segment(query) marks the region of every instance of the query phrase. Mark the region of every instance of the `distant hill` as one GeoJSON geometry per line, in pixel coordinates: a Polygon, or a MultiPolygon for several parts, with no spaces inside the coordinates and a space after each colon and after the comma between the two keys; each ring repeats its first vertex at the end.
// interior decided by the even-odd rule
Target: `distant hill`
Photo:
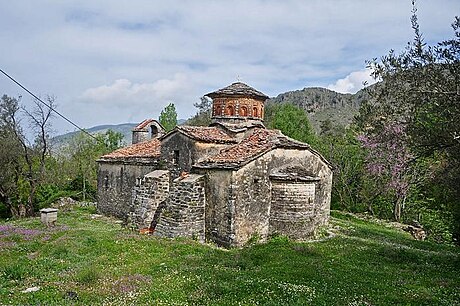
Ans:
{"type": "Polygon", "coordinates": [[[353,118],[357,113],[363,101],[369,98],[366,90],[361,90],[354,94],[344,94],[323,88],[315,88],[305,88],[301,90],[292,91],[280,94],[276,97],[270,99],[265,103],[291,103],[300,107],[305,110],[313,126],[318,133],[320,130],[320,126],[322,121],[329,119],[333,126],[339,126],[346,127],[352,122],[353,118]]]}
{"type": "MultiPolygon", "coordinates": [[[[123,124],[111,125],[102,125],[96,126],[86,129],[89,133],[93,134],[106,133],[109,129],[116,132],[120,132],[124,137],[124,141],[126,144],[130,144],[132,139],[132,129],[139,123],[121,123],[123,124]]],[[[79,131],[71,132],[53,137],[52,139],[54,147],[60,147],[73,137],[79,133],[79,131]]]]}
{"type": "MultiPolygon", "coordinates": [[[[126,146],[132,143],[132,129],[140,123],[121,123],[123,124],[103,125],[95,126],[85,130],[92,134],[106,133],[109,129],[116,132],[120,132],[124,137],[123,139],[126,146]]],[[[79,133],[79,131],[75,131],[53,137],[53,146],[58,148],[60,147],[77,134],[79,133]]],[[[179,125],[184,123],[186,121],[183,119],[179,119],[178,122],[179,125]]]]}

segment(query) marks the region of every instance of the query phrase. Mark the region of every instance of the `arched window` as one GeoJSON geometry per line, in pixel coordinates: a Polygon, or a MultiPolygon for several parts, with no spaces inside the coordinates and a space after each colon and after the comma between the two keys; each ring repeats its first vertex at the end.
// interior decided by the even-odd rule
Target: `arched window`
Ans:
{"type": "Polygon", "coordinates": [[[222,106],[218,105],[215,107],[214,114],[215,116],[219,116],[223,115],[221,113],[221,107],[222,106]]]}
{"type": "Polygon", "coordinates": [[[246,106],[242,106],[239,111],[240,116],[245,116],[245,118],[248,114],[248,110],[246,106]]]}
{"type": "Polygon", "coordinates": [[[103,182],[105,190],[106,189],[110,188],[109,187],[109,177],[106,175],[104,178],[104,182],[103,182]]]}
{"type": "Polygon", "coordinates": [[[232,105],[228,105],[230,106],[227,106],[225,113],[228,116],[233,116],[234,114],[234,110],[232,105]]]}
{"type": "Polygon", "coordinates": [[[253,109],[253,115],[252,113],[253,117],[258,117],[258,110],[255,106],[253,109]]]}
{"type": "Polygon", "coordinates": [[[158,129],[155,125],[151,125],[150,127],[151,133],[151,137],[152,139],[157,137],[158,135],[158,129]]]}

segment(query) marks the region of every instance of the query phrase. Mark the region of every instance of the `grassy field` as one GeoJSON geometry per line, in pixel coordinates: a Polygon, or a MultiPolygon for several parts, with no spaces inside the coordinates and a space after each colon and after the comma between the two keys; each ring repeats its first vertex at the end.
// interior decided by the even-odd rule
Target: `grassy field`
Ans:
{"type": "Polygon", "coordinates": [[[226,250],[183,239],[169,240],[139,235],[106,218],[92,218],[90,209],[81,208],[68,212],[60,212],[57,226],[49,230],[40,224],[39,218],[0,222],[0,305],[460,305],[460,248],[413,240],[408,234],[384,224],[360,219],[351,215],[333,212],[330,229],[335,233],[332,237],[314,242],[292,242],[283,237],[276,237],[265,243],[254,243],[241,249],[226,250]],[[29,288],[35,292],[23,292],[29,288]]]}

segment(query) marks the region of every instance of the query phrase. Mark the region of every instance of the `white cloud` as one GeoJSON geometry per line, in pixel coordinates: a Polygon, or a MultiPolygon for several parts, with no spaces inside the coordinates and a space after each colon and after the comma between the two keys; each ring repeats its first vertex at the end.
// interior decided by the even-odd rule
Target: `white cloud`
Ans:
{"type": "MultiPolygon", "coordinates": [[[[0,23],[0,40],[8,47],[2,49],[2,68],[38,94],[51,94],[56,96],[60,111],[85,127],[100,124],[141,120],[151,116],[156,117],[164,106],[171,101],[175,103],[180,117],[186,118],[195,112],[193,105],[205,93],[228,85],[240,75],[243,81],[271,96],[290,90],[330,84],[330,88],[344,92],[357,91],[367,76],[360,70],[366,60],[381,56],[391,49],[401,50],[412,37],[410,22],[410,1],[391,0],[385,1],[259,0],[211,1],[184,1],[179,4],[157,0],[136,0],[132,2],[80,0],[35,2],[30,0],[3,1],[0,23]]],[[[453,36],[450,25],[459,0],[440,0],[418,2],[421,28],[427,39],[436,42],[453,36]]],[[[3,94],[16,95],[21,91],[14,85],[0,79],[3,94]]]]}
{"type": "Polygon", "coordinates": [[[334,84],[330,84],[326,87],[329,89],[341,93],[355,93],[361,89],[365,87],[364,83],[366,83],[366,87],[368,85],[374,84],[376,82],[371,75],[371,70],[367,68],[362,70],[353,72],[349,74],[344,78],[337,80],[334,84]]]}
{"type": "Polygon", "coordinates": [[[156,102],[161,104],[174,100],[177,96],[187,91],[190,87],[189,81],[185,75],[177,73],[172,79],[161,79],[151,83],[133,83],[127,79],[119,79],[108,85],[104,85],[88,89],[83,92],[82,97],[83,101],[90,103],[95,103],[110,106],[115,106],[124,107],[128,105],[138,106],[156,102]]]}
{"type": "Polygon", "coordinates": [[[149,118],[158,118],[161,111],[168,103],[174,103],[178,112],[179,118],[187,118],[194,112],[193,103],[199,101],[198,96],[194,97],[194,83],[185,74],[177,73],[170,78],[157,80],[151,83],[136,83],[127,79],[118,79],[109,84],[91,88],[85,89],[72,108],[67,110],[70,113],[85,113],[84,120],[86,126],[90,126],[87,122],[115,123],[130,122],[139,122],[144,119],[149,118]],[[103,121],[100,119],[103,115],[103,121]]]}

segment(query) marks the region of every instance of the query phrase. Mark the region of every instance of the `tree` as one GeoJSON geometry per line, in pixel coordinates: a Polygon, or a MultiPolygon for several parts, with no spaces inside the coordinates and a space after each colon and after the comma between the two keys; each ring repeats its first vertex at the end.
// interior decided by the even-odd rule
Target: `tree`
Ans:
{"type": "Polygon", "coordinates": [[[198,112],[191,118],[187,120],[187,124],[189,125],[198,126],[207,126],[211,124],[211,118],[212,112],[211,114],[212,106],[212,100],[207,97],[204,96],[200,98],[200,102],[194,103],[194,105],[198,110],[198,112]]]}
{"type": "Polygon", "coordinates": [[[0,126],[2,137],[11,151],[2,151],[3,159],[8,162],[4,165],[6,176],[2,180],[1,195],[13,215],[22,217],[27,216],[32,216],[36,207],[34,202],[37,189],[43,181],[45,171],[46,159],[49,154],[49,144],[50,122],[52,115],[52,110],[55,106],[54,97],[47,96],[48,107],[45,107],[39,100],[34,100],[35,107],[32,111],[22,108],[22,112],[29,121],[30,131],[35,140],[33,144],[29,143],[28,139],[24,134],[23,129],[20,123],[20,109],[18,100],[4,95],[0,104],[0,126]],[[21,197],[26,193],[26,198],[21,197]]]}
{"type": "Polygon", "coordinates": [[[355,212],[363,212],[367,210],[372,213],[372,207],[363,207],[361,197],[362,182],[364,171],[363,167],[365,156],[365,151],[359,142],[356,138],[356,132],[350,128],[340,132],[333,129],[324,129],[325,132],[321,135],[317,142],[317,148],[322,154],[332,165],[333,173],[332,196],[332,208],[345,210],[355,212]]]}
{"type": "Polygon", "coordinates": [[[19,109],[18,100],[4,95],[1,100],[0,105],[0,163],[1,167],[0,176],[0,201],[8,212],[12,212],[13,207],[17,207],[17,203],[19,198],[18,186],[22,176],[22,169],[21,154],[22,148],[16,137],[16,133],[12,130],[18,127],[16,120],[19,109]]]}
{"type": "Polygon", "coordinates": [[[160,124],[165,128],[166,132],[168,132],[174,128],[177,124],[177,114],[175,106],[172,102],[168,106],[167,105],[163,111],[162,109],[159,119],[160,124]]]}
{"type": "MultiPolygon", "coordinates": [[[[382,131],[376,134],[363,134],[358,137],[364,147],[368,152],[366,160],[366,168],[368,172],[373,178],[372,178],[377,184],[379,190],[374,190],[373,194],[380,194],[382,191],[392,195],[393,199],[393,217],[398,223],[401,219],[402,209],[408,194],[411,180],[411,167],[410,163],[413,157],[408,147],[406,129],[404,125],[392,123],[385,126],[382,131]]],[[[369,201],[369,209],[372,213],[372,201],[369,201]]]]}
{"type": "Polygon", "coordinates": [[[61,160],[64,160],[63,164],[70,186],[66,187],[72,190],[80,192],[78,198],[80,198],[84,201],[88,199],[94,200],[97,183],[97,165],[96,160],[103,155],[113,151],[121,147],[123,143],[123,134],[110,130],[102,134],[98,134],[93,138],[83,132],[78,133],[71,139],[63,150],[64,156],[61,156],[61,160]]]}
{"type": "Polygon", "coordinates": [[[279,129],[284,134],[294,139],[311,144],[315,142],[315,136],[314,131],[304,110],[292,104],[286,103],[278,104],[267,105],[265,121],[268,127],[274,129],[279,129]]]}
{"type": "Polygon", "coordinates": [[[382,82],[371,91],[372,99],[364,105],[358,118],[362,129],[368,134],[378,135],[385,133],[385,127],[397,125],[404,125],[407,136],[404,142],[413,157],[413,164],[425,158],[430,158],[435,162],[429,167],[433,174],[426,177],[433,183],[444,183],[445,192],[450,194],[452,204],[451,208],[455,224],[454,235],[458,242],[460,237],[460,189],[458,183],[460,176],[460,115],[460,18],[456,16],[453,25],[454,37],[432,46],[427,46],[420,31],[417,16],[415,1],[413,1],[413,14],[411,20],[414,33],[414,40],[407,45],[406,50],[399,54],[392,51],[387,55],[369,62],[369,66],[373,71],[373,76],[382,82]]]}

